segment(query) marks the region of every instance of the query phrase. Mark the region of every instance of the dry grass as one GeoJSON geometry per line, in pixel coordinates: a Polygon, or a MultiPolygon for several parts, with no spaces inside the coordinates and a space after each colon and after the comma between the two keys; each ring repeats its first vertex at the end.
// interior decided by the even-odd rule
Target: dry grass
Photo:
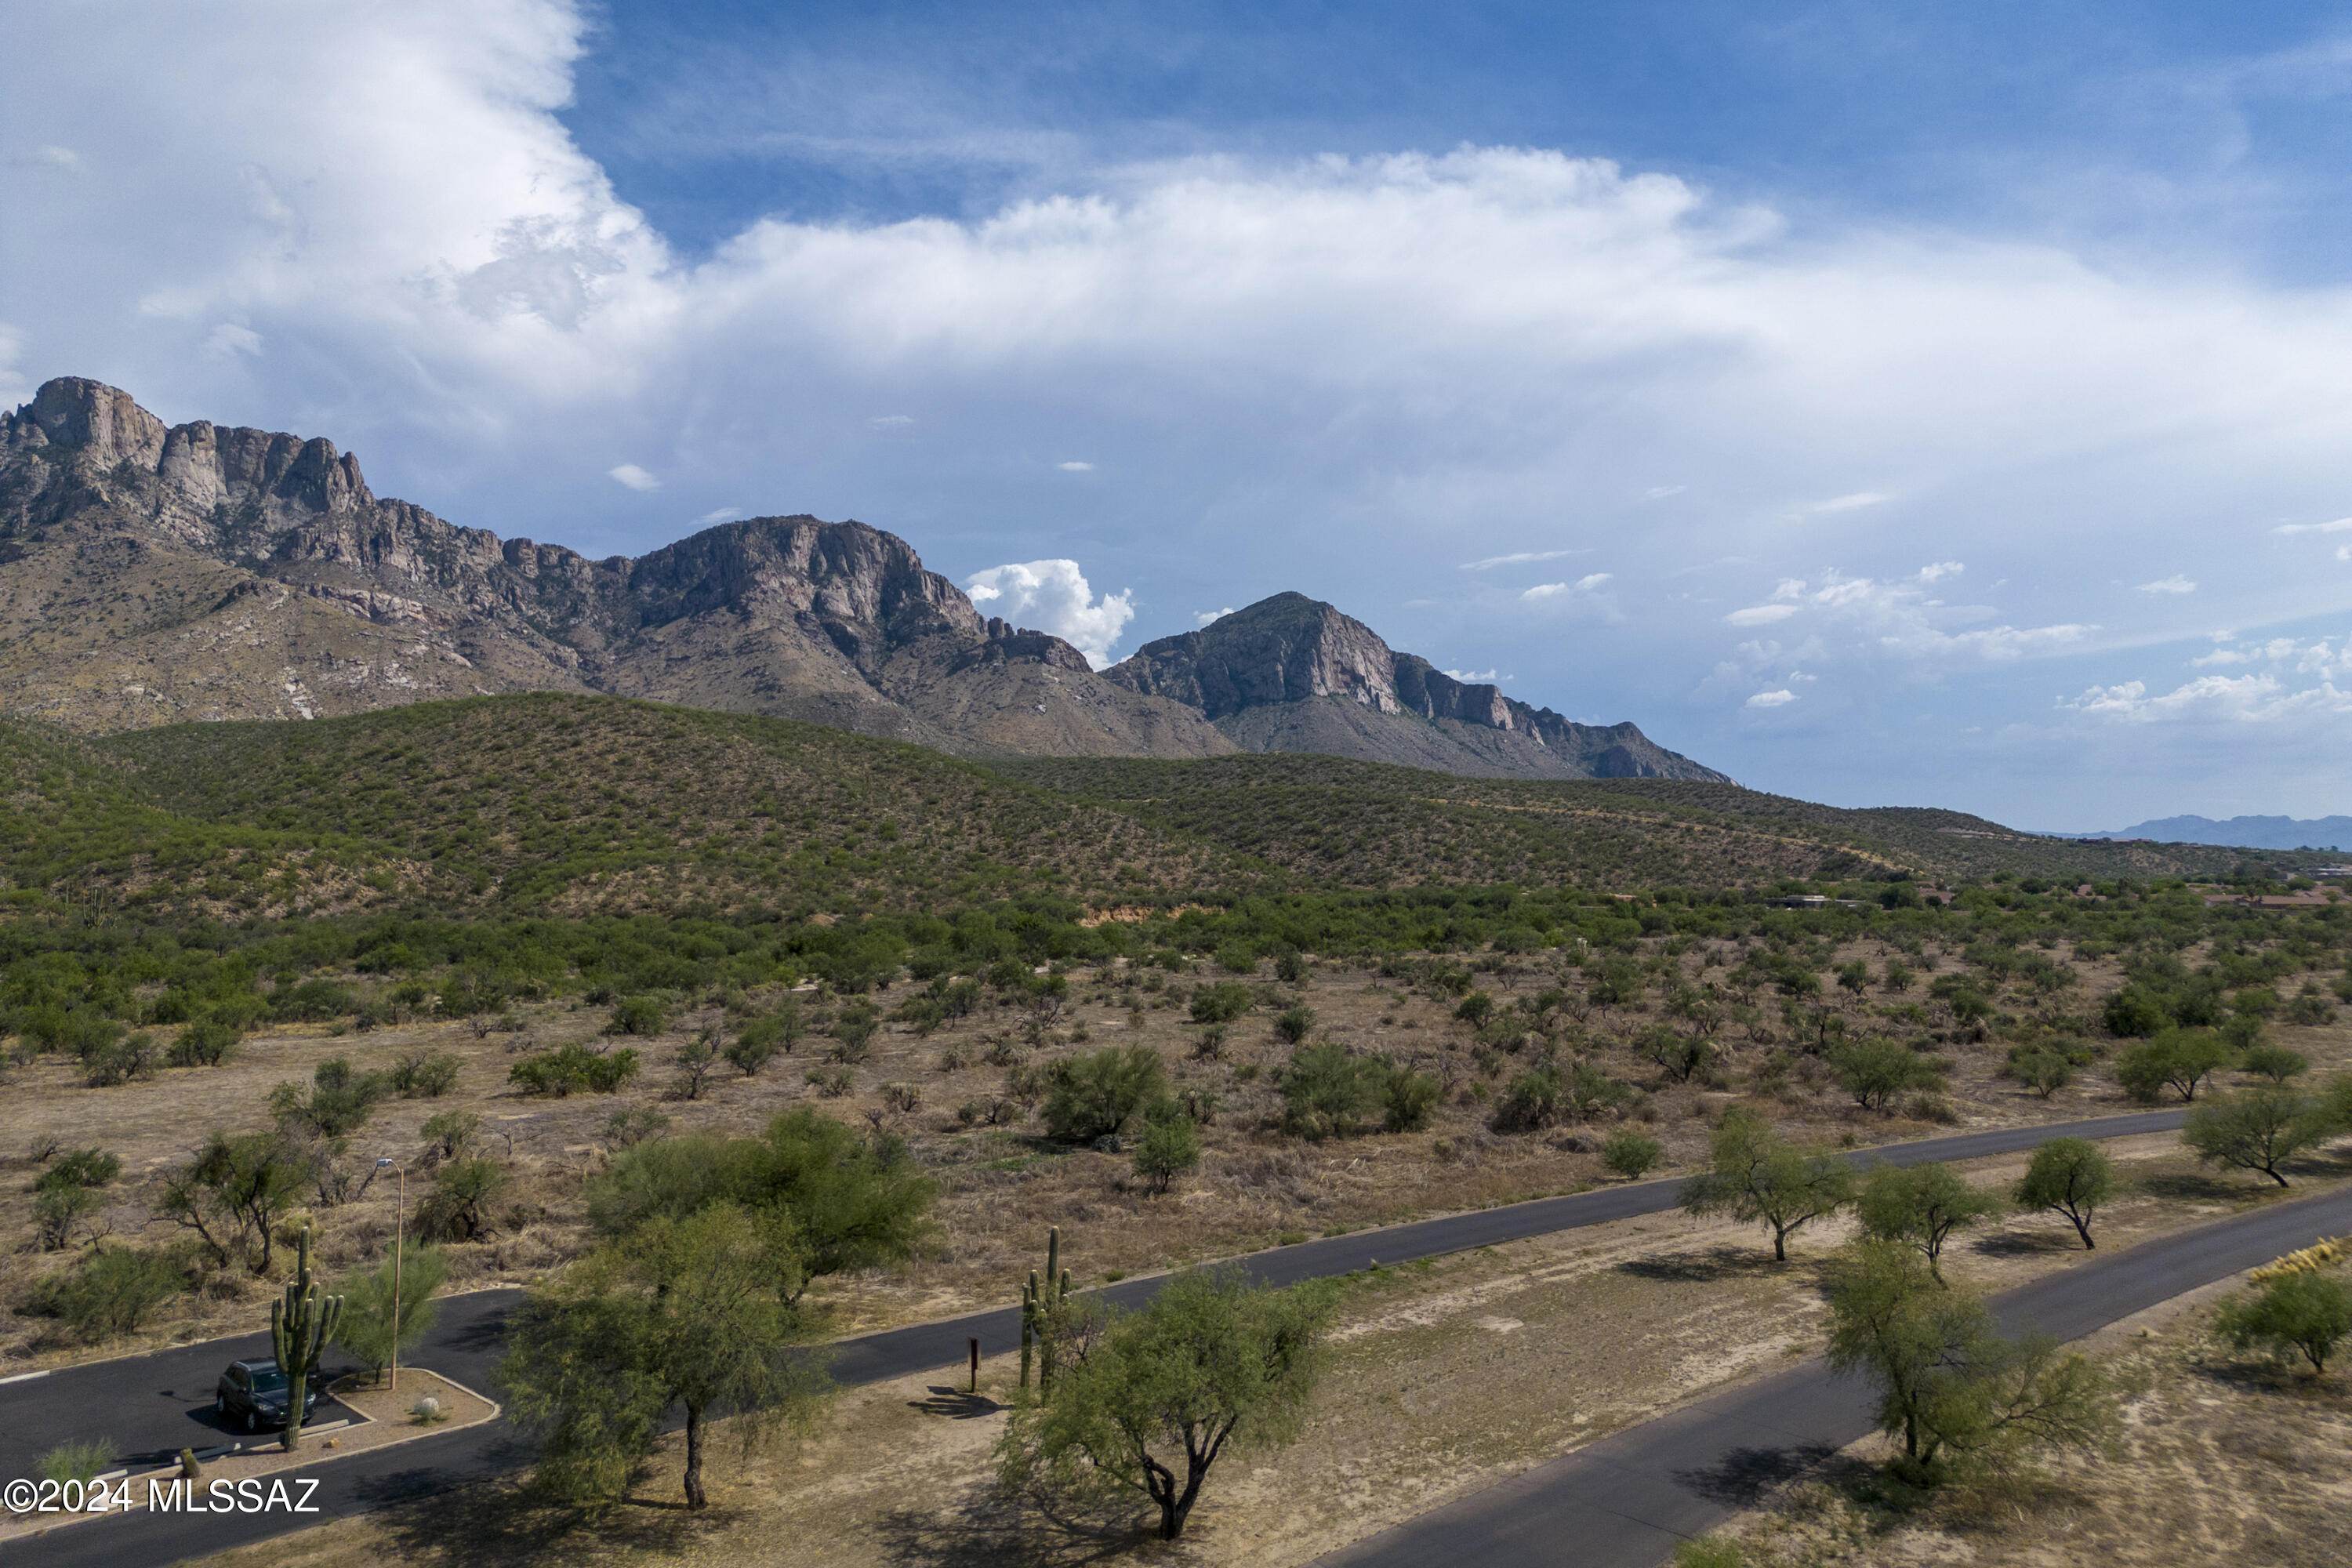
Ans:
{"type": "MultiPolygon", "coordinates": [[[[532,1100],[511,1089],[507,1072],[523,1052],[600,1036],[606,1010],[567,1001],[524,1009],[520,1030],[483,1034],[451,1021],[335,1036],[320,1026],[286,1026],[247,1040],[231,1063],[100,1090],[54,1059],[13,1075],[8,1158],[0,1162],[0,1234],[30,1235],[30,1149],[97,1145],[121,1154],[125,1171],[103,1221],[117,1237],[163,1238],[151,1209],[163,1173],[215,1127],[242,1131],[266,1126],[268,1089],[336,1055],[373,1069],[418,1047],[454,1052],[464,1063],[456,1089],[443,1099],[387,1101],[352,1142],[352,1158],[415,1157],[424,1118],[454,1108],[482,1115],[488,1150],[513,1172],[488,1240],[452,1248],[454,1286],[529,1280],[584,1247],[581,1183],[610,1155],[604,1124],[616,1111],[644,1108],[669,1118],[672,1130],[755,1131],[778,1110],[801,1103],[904,1136],[941,1183],[935,1245],[898,1274],[837,1279],[821,1292],[841,1333],[950,1314],[1011,1300],[1050,1225],[1063,1226],[1068,1255],[1087,1281],[1145,1273],[1314,1236],[1611,1182],[1595,1152],[1604,1124],[1503,1137],[1486,1130],[1492,1097],[1528,1059],[1502,1055],[1483,1068],[1451,1004],[1356,970],[1317,965],[1298,987],[1257,981],[1265,1000],[1232,1030],[1221,1058],[1204,1059],[1174,984],[1120,966],[1075,975],[1070,1003],[1041,1031],[1015,1008],[991,1006],[926,1038],[895,1024],[878,1032],[846,1098],[824,1099],[804,1079],[834,1042],[815,1034],[752,1079],[722,1068],[695,1101],[672,1099],[672,1054],[698,1028],[723,1021],[715,1005],[677,1018],[670,1036],[637,1042],[646,1071],[622,1094],[532,1100]],[[1050,1142],[1025,1116],[1006,1126],[964,1125],[956,1110],[1002,1098],[1007,1072],[989,1057],[1031,1062],[1138,1038],[1160,1051],[1178,1091],[1197,1090],[1218,1102],[1199,1172],[1160,1197],[1132,1179],[1125,1156],[1050,1142]],[[1280,1134],[1276,1073],[1290,1049],[1272,1034],[1272,1015],[1295,1000],[1316,1009],[1318,1035],[1394,1056],[1447,1081],[1448,1098],[1427,1131],[1307,1142],[1280,1134]],[[888,1083],[919,1091],[912,1112],[887,1110],[878,1091],[888,1083]]],[[[2044,1101],[1998,1075],[2006,1047],[1993,1038],[1935,1046],[1952,1068],[1938,1121],[1862,1110],[1824,1079],[1752,1098],[1795,1136],[1864,1145],[1977,1128],[2074,1119],[2133,1110],[2101,1067],[2044,1101]]],[[[1669,1173],[1704,1161],[1709,1125],[1728,1097],[1663,1082],[1622,1044],[1654,1011],[1590,1009],[1562,1041],[1627,1080],[1654,1085],[1640,1113],[1664,1146],[1669,1173]]],[[[359,1201],[314,1211],[323,1264],[338,1268],[382,1256],[394,1227],[395,1190],[380,1181],[359,1201]]],[[[252,1326],[263,1287],[236,1272],[218,1272],[146,1338],[188,1339],[252,1326]]],[[[101,1352],[63,1341],[39,1320],[0,1320],[0,1364],[55,1364],[101,1352]]],[[[2273,1030],[2325,1070],[2352,1065],[2352,1026],[2273,1030]]],[[[13,1296],[66,1256],[21,1250],[0,1260],[0,1290],[13,1296]]],[[[1557,955],[1485,980],[1504,1002],[1553,982],[1557,955]]],[[[2109,963],[2082,963],[2086,980],[2062,1005],[2087,1013],[2120,978],[2109,963]]],[[[1747,1085],[1768,1047],[1731,1043],[1734,1086],[1747,1085]]],[[[1693,979],[1722,974],[1701,942],[1677,961],[1693,979]]],[[[1848,1005],[1858,1015],[1900,1003],[1875,992],[1848,1005]]],[[[1845,952],[1882,967],[1885,954],[1868,942],[1845,952]]]]}

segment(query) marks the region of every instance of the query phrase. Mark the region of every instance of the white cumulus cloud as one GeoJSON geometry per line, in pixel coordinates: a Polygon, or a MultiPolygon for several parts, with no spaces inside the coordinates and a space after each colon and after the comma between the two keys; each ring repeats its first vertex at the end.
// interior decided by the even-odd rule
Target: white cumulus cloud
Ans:
{"type": "Polygon", "coordinates": [[[2183,574],[2177,574],[2168,577],[2139,584],[2137,591],[2145,594],[2158,595],[2186,595],[2196,591],[2197,584],[2183,574]]]}
{"type": "Polygon", "coordinates": [[[2308,533],[2331,533],[2352,531],[2352,516],[2319,523],[2296,523],[2277,525],[2272,531],[2284,535],[2294,535],[2308,533]]]}
{"type": "Polygon", "coordinates": [[[965,584],[972,602],[987,615],[1001,617],[1020,626],[1048,632],[1072,644],[1097,668],[1110,662],[1109,651],[1134,614],[1131,591],[1096,596],[1076,560],[1055,559],[995,566],[973,574],[965,584]]]}
{"type": "Polygon", "coordinates": [[[1722,617],[1725,623],[1737,627],[1750,627],[1769,625],[1784,620],[1797,614],[1799,608],[1793,604],[1777,603],[1752,606],[1732,612],[1722,617]]]}
{"type": "Polygon", "coordinates": [[[632,490],[648,492],[660,488],[661,480],[644,468],[633,463],[624,463],[608,469],[609,477],[632,490]]]}
{"type": "Polygon", "coordinates": [[[1082,460],[1068,460],[1058,463],[1057,467],[1064,472],[1082,473],[1094,471],[1095,467],[1093,463],[1082,460]]]}
{"type": "Polygon", "coordinates": [[[1786,688],[1752,694],[1746,701],[1744,706],[1750,709],[1768,709],[1784,706],[1798,700],[1796,694],[1786,688]]]}
{"type": "Polygon", "coordinates": [[[1213,611],[1193,613],[1197,627],[1204,627],[1217,620],[1234,613],[1234,607],[1227,606],[1213,611]]]}

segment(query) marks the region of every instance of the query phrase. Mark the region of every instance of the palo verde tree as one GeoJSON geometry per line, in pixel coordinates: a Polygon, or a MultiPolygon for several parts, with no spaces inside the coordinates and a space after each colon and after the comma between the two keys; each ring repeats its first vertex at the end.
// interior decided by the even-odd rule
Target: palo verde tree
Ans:
{"type": "Polygon", "coordinates": [[[1721,1213],[1746,1223],[1761,1221],[1771,1227],[1776,1261],[1786,1261],[1788,1238],[1805,1225],[1835,1213],[1853,1199],[1854,1173],[1844,1162],[1822,1151],[1800,1149],[1782,1139],[1762,1116],[1738,1105],[1727,1111],[1711,1138],[1711,1166],[1685,1183],[1680,1193],[1681,1206],[1697,1217],[1721,1213]]]}
{"type": "Polygon", "coordinates": [[[1995,1333],[1990,1313],[1975,1296],[1936,1280],[1919,1252],[1899,1243],[1866,1237],[1852,1243],[1831,1262],[1825,1280],[1832,1318],[1828,1358],[1832,1368],[1864,1376],[1878,1388],[1880,1427],[1904,1444],[1896,1472],[1916,1484],[1932,1484],[1957,1468],[1999,1468],[2042,1447],[2096,1447],[2114,1422],[2113,1400],[2098,1373],[2079,1354],[2062,1354],[2051,1340],[2008,1342],[1995,1333]]]}
{"type": "Polygon", "coordinates": [[[2027,1172],[2015,1187],[2014,1199],[2021,1209],[2062,1213],[2073,1223],[2087,1251],[2095,1247],[2091,1225],[2097,1210],[2114,1195],[2116,1184],[2109,1157],[2094,1142],[2078,1138],[2059,1138],[2036,1147],[2027,1172]]]}
{"type": "Polygon", "coordinates": [[[388,1257],[376,1266],[352,1269],[338,1283],[343,1307],[333,1342],[379,1377],[397,1352],[406,1352],[429,1333],[437,1321],[441,1304],[434,1298],[446,1278],[446,1258],[439,1247],[420,1245],[404,1248],[399,1258],[396,1280],[394,1258],[388,1257]]]}
{"type": "Polygon", "coordinates": [[[679,1221],[715,1203],[730,1203],[757,1213],[788,1212],[801,1262],[792,1300],[814,1279],[846,1270],[893,1266],[909,1258],[928,1231],[928,1213],[937,1187],[897,1146],[870,1144],[846,1126],[806,1106],[776,1117],[761,1138],[730,1138],[709,1134],[646,1140],[623,1151],[587,1189],[591,1222],[605,1237],[623,1237],[656,1216],[679,1221]]]}
{"type": "Polygon", "coordinates": [[[1916,1247],[1924,1256],[1934,1277],[1940,1282],[1940,1253],[1953,1232],[2000,1213],[2007,1206],[1999,1194],[1971,1185],[1945,1163],[1933,1163],[1907,1169],[1883,1165],[1872,1171],[1864,1184],[1856,1205],[1857,1215],[1866,1235],[1916,1247]]]}
{"type": "Polygon", "coordinates": [[[541,1443],[539,1478],[557,1492],[581,1500],[615,1497],[641,1473],[670,1410],[683,1412],[687,1451],[682,1489],[690,1509],[708,1505],[704,1476],[709,1421],[721,1411],[735,1422],[747,1453],[782,1425],[802,1425],[813,1416],[825,1385],[822,1373],[793,1349],[807,1336],[798,1308],[800,1248],[788,1211],[755,1212],[721,1201],[678,1219],[658,1215],[532,1290],[520,1311],[499,1376],[511,1418],[541,1443]]]}
{"type": "Polygon", "coordinates": [[[2214,1096],[2190,1108],[2182,1129],[2182,1140],[2204,1163],[2265,1174],[2283,1188],[2290,1184],[2278,1166],[2299,1152],[2325,1139],[2331,1131],[2312,1098],[2282,1085],[2263,1085],[2229,1095],[2214,1096]]]}
{"type": "Polygon", "coordinates": [[[1328,1292],[1309,1285],[1279,1289],[1250,1285],[1236,1268],[1184,1273],[1167,1282],[1140,1312],[1112,1317],[1098,1336],[1064,1367],[1050,1403],[1022,1403],[997,1447],[1001,1482],[1015,1495],[1110,1498],[1139,1491],[1159,1509],[1160,1539],[1179,1539],[1212,1468],[1228,1449],[1265,1449],[1296,1440],[1321,1371],[1319,1346],[1329,1311],[1328,1292]]]}

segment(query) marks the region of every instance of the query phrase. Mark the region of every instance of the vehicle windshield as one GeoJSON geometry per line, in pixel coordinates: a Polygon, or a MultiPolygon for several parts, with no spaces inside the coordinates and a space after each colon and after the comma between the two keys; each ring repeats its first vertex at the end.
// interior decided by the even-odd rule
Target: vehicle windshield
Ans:
{"type": "Polygon", "coordinates": [[[255,1369],[252,1373],[252,1389],[257,1393],[284,1392],[288,1386],[288,1379],[282,1371],[272,1369],[255,1369]]]}

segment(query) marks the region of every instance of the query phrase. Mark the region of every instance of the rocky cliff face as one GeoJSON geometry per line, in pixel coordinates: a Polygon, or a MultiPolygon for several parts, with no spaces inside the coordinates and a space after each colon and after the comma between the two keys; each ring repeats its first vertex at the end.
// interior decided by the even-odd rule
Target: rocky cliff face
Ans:
{"type": "Polygon", "coordinates": [[[1513,776],[1679,778],[1729,782],[1725,776],[1653,743],[1634,725],[1587,726],[1506,697],[1495,685],[1460,682],[1415,655],[1395,653],[1369,627],[1324,603],[1286,592],[1227,616],[1202,629],[1153,642],[1104,673],[1113,681],[1197,709],[1245,750],[1322,752],[1473,774],[1513,776]]]}
{"type": "Polygon", "coordinates": [[[595,690],[795,717],[969,752],[1202,755],[1234,747],[1192,710],[1103,680],[1066,642],[982,616],[897,537],[856,522],[765,517],[711,529],[637,559],[590,560],[564,548],[454,525],[409,502],[374,497],[353,458],[325,440],[200,423],[167,427],[118,388],[61,378],[0,421],[0,705],[82,728],[109,729],[194,719],[310,717],[440,697],[524,689],[595,690]]]}
{"type": "Polygon", "coordinates": [[[1066,641],[985,616],[900,539],[860,523],[773,516],[715,527],[638,558],[591,560],[565,548],[455,525],[410,502],[373,495],[354,458],[326,440],[200,422],[168,427],[118,388],[67,377],[0,419],[0,708],[84,729],[110,730],[202,719],[313,718],[431,699],[533,689],[594,691],[795,718],[972,754],[1203,756],[1244,750],[1324,752],[1478,775],[1722,778],[1654,744],[1631,724],[1588,728],[1394,652],[1364,625],[1300,594],[1279,595],[1196,632],[1157,641],[1100,675],[1066,641]]]}

